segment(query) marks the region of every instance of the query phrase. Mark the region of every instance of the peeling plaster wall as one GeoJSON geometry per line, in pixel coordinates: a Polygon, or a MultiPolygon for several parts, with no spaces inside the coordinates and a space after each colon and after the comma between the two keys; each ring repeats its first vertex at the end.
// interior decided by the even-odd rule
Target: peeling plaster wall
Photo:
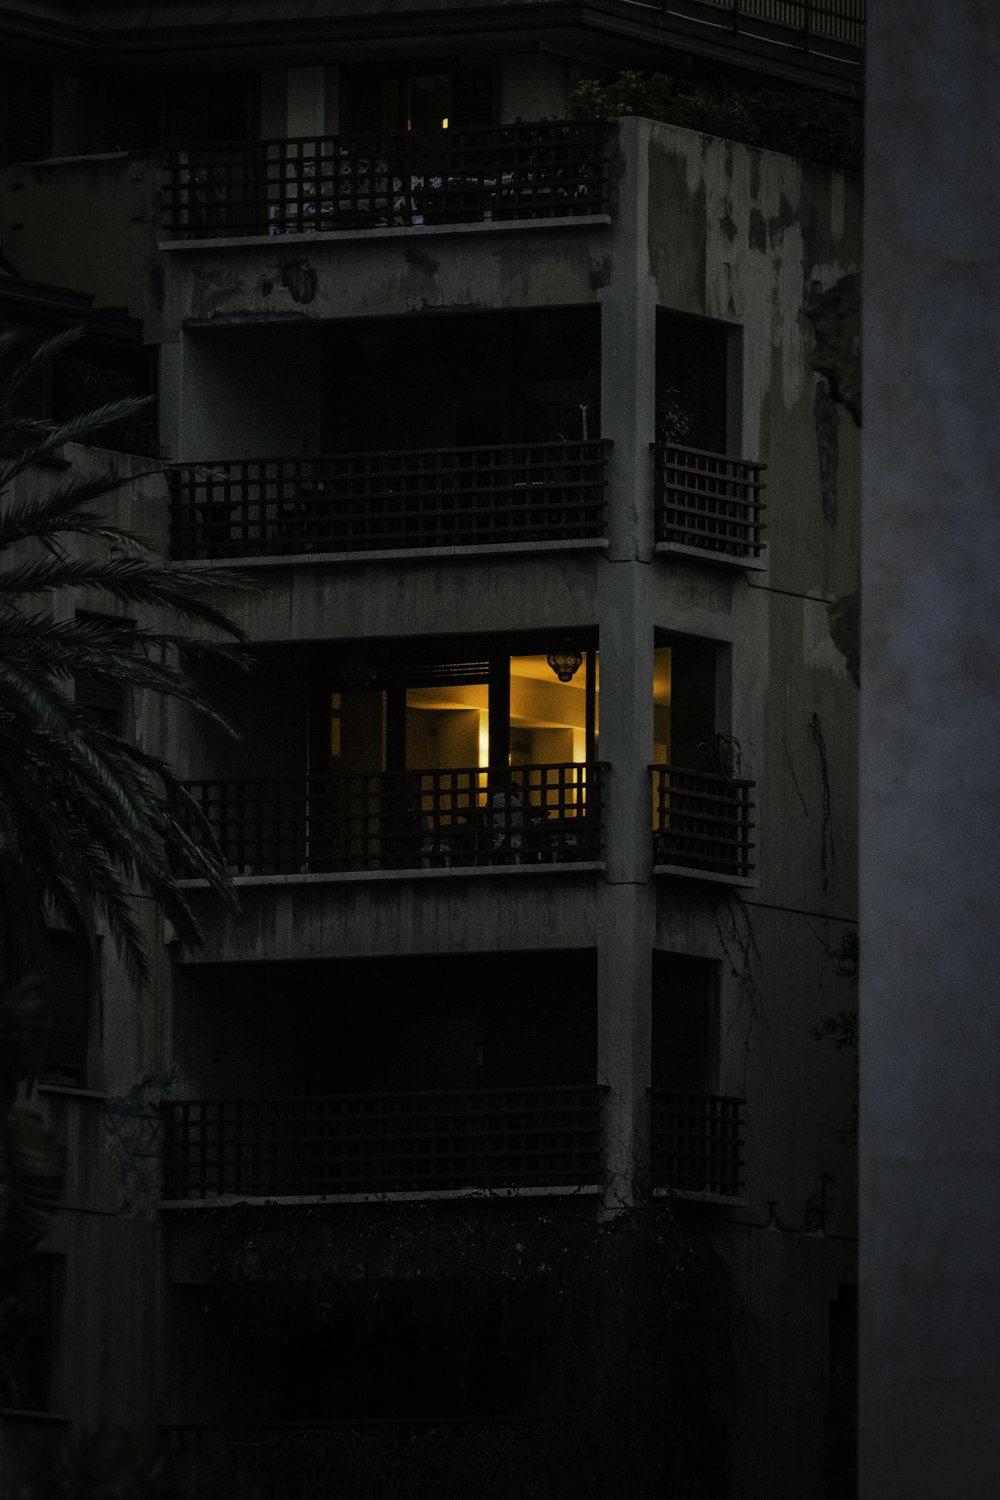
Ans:
{"type": "Polygon", "coordinates": [[[172,250],[164,256],[167,282],[165,322],[171,328],[236,320],[260,324],[276,318],[314,319],[415,314],[432,310],[473,311],[495,308],[593,303],[596,289],[607,281],[605,232],[569,226],[531,233],[505,228],[475,232],[407,232],[363,239],[348,235],[326,239],[275,238],[267,244],[213,248],[210,244],[172,250]],[[289,277],[296,266],[315,275],[315,292],[307,299],[295,299],[289,277]]]}
{"type": "Polygon", "coordinates": [[[860,182],[856,177],[670,126],[649,125],[650,259],[661,306],[738,325],[743,330],[742,455],[768,463],[766,501],[771,585],[821,598],[838,597],[854,588],[858,538],[856,506],[837,507],[836,494],[856,495],[859,482],[860,444],[852,423],[820,394],[810,363],[812,345],[803,311],[814,295],[860,265],[860,182]],[[822,515],[829,530],[815,527],[816,514],[822,515]]]}

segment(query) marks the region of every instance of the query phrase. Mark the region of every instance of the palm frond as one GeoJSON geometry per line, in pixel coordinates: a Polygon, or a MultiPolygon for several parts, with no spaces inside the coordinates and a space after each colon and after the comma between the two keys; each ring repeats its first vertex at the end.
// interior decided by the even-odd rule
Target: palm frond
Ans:
{"type": "MultiPolygon", "coordinates": [[[[152,467],[137,474],[117,474],[107,469],[93,475],[75,475],[65,483],[44,494],[31,492],[18,498],[4,495],[0,503],[0,547],[25,538],[39,539],[56,534],[91,536],[123,546],[130,545],[143,547],[143,539],[137,534],[92,512],[81,509],[93,500],[102,498],[141,479],[157,475],[161,470],[152,467]]],[[[8,474],[0,466],[0,493],[8,489],[17,473],[8,474]]]]}
{"type": "MultiPolygon", "coordinates": [[[[94,503],[127,485],[160,472],[73,474],[43,495],[29,488],[23,476],[39,458],[144,408],[145,399],[114,401],[57,426],[0,468],[0,968],[9,974],[28,967],[48,911],[92,936],[99,921],[107,926],[135,983],[144,983],[149,971],[133,900],[140,895],[154,899],[187,943],[200,943],[200,928],[170,862],[174,850],[230,905],[236,904],[233,884],[218,842],[170,767],[102,724],[74,699],[73,679],[85,673],[97,681],[182,702],[223,729],[229,726],[206,699],[190,666],[198,658],[249,665],[244,632],[226,614],[221,603],[260,585],[231,570],[197,569],[160,562],[138,534],[99,515],[94,503]],[[109,614],[72,616],[41,607],[39,599],[68,590],[107,599],[109,614]],[[124,606],[136,617],[134,621],[114,612],[124,606]],[[191,634],[194,625],[216,639],[191,634]],[[23,494],[9,491],[15,477],[23,494]]],[[[61,334],[13,373],[19,381],[74,341],[61,334]]],[[[12,391],[10,379],[0,393],[0,422],[12,391]]]]}
{"type": "Polygon", "coordinates": [[[0,467],[0,486],[5,486],[17,475],[70,442],[76,442],[98,430],[130,420],[151,404],[154,397],[122,397],[64,422],[0,467]]]}

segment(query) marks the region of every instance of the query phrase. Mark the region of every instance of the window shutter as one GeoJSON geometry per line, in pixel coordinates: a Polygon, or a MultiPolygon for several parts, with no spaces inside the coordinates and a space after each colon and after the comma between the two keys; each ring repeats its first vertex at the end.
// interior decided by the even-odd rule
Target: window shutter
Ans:
{"type": "Polygon", "coordinates": [[[456,72],[453,79],[453,91],[452,124],[454,128],[471,129],[492,126],[496,121],[495,100],[495,72],[490,69],[464,69],[456,72]]]}
{"type": "Polygon", "coordinates": [[[45,970],[49,1016],[49,1033],[44,1078],[81,1087],[86,1083],[87,1051],[91,970],[89,950],[86,942],[74,934],[50,932],[47,940],[45,970]]]}
{"type": "Polygon", "coordinates": [[[52,155],[52,69],[20,62],[6,66],[1,81],[5,98],[5,159],[12,163],[36,161],[52,155]]]}

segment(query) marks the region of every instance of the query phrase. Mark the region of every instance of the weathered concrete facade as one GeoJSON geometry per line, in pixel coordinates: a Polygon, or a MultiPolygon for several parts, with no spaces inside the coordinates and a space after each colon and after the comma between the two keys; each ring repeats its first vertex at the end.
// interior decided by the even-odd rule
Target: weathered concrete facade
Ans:
{"type": "MultiPolygon", "coordinates": [[[[312,1031],[273,1036],[227,1056],[226,1028],[240,1012],[225,985],[272,983],[277,998],[293,994],[308,1027],[334,1022],[347,963],[480,960],[482,979],[535,953],[587,955],[593,996],[580,990],[572,1029],[595,1032],[586,1078],[603,1089],[600,1173],[584,1186],[596,1213],[642,1205],[649,1192],[649,1088],[662,1088],[675,1046],[668,979],[653,979],[653,960],[701,960],[708,1095],[745,1103],[744,1167],[738,1189],[687,1191],[698,1234],[722,1256],[755,1330],[741,1400],[731,1417],[730,1493],[801,1498],[824,1494],[824,1441],[830,1442],[830,1307],[855,1279],[851,1056],[813,1038],[826,1019],[852,1006],[856,690],[827,630],[827,604],[856,584],[858,441],[812,373],[804,309],[817,290],[859,267],[860,185],[849,176],[640,118],[613,127],[607,214],[160,243],[152,158],[7,168],[35,274],[57,280],[70,274],[47,219],[66,182],[80,192],[80,223],[92,179],[116,200],[81,234],[80,271],[103,297],[127,303],[159,346],[162,429],[171,459],[210,468],[222,461],[323,453],[325,373],[354,330],[417,323],[429,343],[473,318],[579,309],[596,316],[600,435],[611,442],[602,535],[576,540],[249,556],[245,564],[267,587],[235,611],[258,654],[258,672],[218,684],[220,706],[244,732],[231,741],[179,716],[154,715],[140,724],[193,783],[300,776],[325,661],[402,657],[432,640],[437,662],[501,650],[542,657],[566,637],[599,654],[597,759],[607,767],[599,857],[459,865],[422,857],[408,868],[265,868],[233,857],[243,911],[227,912],[192,888],[207,943],[186,953],[150,913],[157,983],[137,1006],[109,963],[89,1094],[50,1096],[68,1131],[104,1133],[103,1163],[68,1198],[51,1251],[87,1265],[89,1236],[107,1235],[100,1251],[113,1264],[120,1234],[144,1321],[119,1340],[126,1358],[103,1390],[129,1385],[122,1418],[171,1424],[233,1421],[211,1377],[226,1355],[201,1327],[186,1289],[208,1281],[207,1264],[222,1209],[196,1197],[158,1209],[158,1098],[267,1097],[266,1085],[304,1068],[312,1031]],[[741,560],[663,542],[652,445],[663,442],[661,367],[673,369],[671,339],[713,337],[722,353],[714,404],[723,415],[724,455],[766,465],[766,548],[741,560]],[[663,758],[654,682],[665,650],[671,651],[678,703],[683,658],[712,663],[699,687],[709,739],[737,747],[728,778],[753,782],[752,870],[720,873],[663,856],[652,836],[650,763],[663,758]]],[[[288,123],[336,126],[336,69],[277,70],[261,98],[288,123]]],[[[503,63],[501,120],[565,109],[565,74],[542,55],[503,63]]],[[[80,1421],[101,1386],[90,1364],[82,1300],[68,1279],[63,1325],[81,1366],[62,1378],[60,1405],[80,1421]]],[[[150,519],[166,547],[166,494],[150,519]]]]}

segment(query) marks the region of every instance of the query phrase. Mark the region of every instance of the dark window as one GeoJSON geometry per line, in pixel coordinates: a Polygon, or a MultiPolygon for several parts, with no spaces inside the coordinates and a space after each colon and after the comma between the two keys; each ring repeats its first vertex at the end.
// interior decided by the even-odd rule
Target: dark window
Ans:
{"type": "Polygon", "coordinates": [[[16,1273],[20,1305],[15,1315],[11,1343],[11,1360],[13,1387],[10,1398],[12,1404],[25,1410],[45,1411],[50,1409],[56,1312],[57,1274],[61,1263],[55,1256],[35,1256],[23,1264],[16,1273]]]}
{"type": "Polygon", "coordinates": [[[15,163],[44,159],[52,154],[52,69],[20,61],[0,66],[0,160],[15,163]]]}
{"type": "Polygon", "coordinates": [[[105,141],[108,150],[139,150],[166,147],[183,147],[205,143],[238,143],[253,139],[256,135],[257,103],[257,80],[255,74],[225,73],[171,77],[113,77],[108,80],[105,101],[105,141]]]}
{"type": "Polygon", "coordinates": [[[651,1082],[653,1087],[701,1093],[713,1091],[716,1085],[717,1053],[717,965],[711,961],[657,951],[653,956],[652,981],[652,1059],[651,1082]]]}
{"type": "Polygon", "coordinates": [[[731,331],[725,324],[672,314],[659,310],[656,319],[656,437],[658,441],[674,443],[722,454],[727,451],[728,350],[731,331]]]}
{"type": "Polygon", "coordinates": [[[495,122],[495,75],[492,69],[441,70],[414,72],[391,70],[353,73],[349,76],[346,97],[346,130],[359,133],[384,130],[465,129],[489,126],[495,122]]]}
{"type": "Polygon", "coordinates": [[[108,84],[106,102],[106,149],[111,150],[137,151],[151,148],[159,143],[157,98],[145,83],[113,79],[108,84]]]}
{"type": "MultiPolygon", "coordinates": [[[[76,704],[85,709],[89,716],[108,732],[120,736],[125,730],[126,690],[122,683],[104,678],[90,671],[80,671],[74,679],[74,696],[76,704]]],[[[109,617],[77,611],[77,620],[105,620],[132,630],[133,622],[115,617],[109,617]]]]}
{"type": "Polygon", "coordinates": [[[51,931],[47,938],[44,969],[49,1013],[49,1028],[46,1061],[43,1076],[45,1081],[78,1087],[85,1086],[86,1079],[92,969],[88,944],[75,934],[51,931]]]}
{"type": "Polygon", "coordinates": [[[87,671],[76,674],[75,682],[75,702],[86,710],[89,715],[108,731],[117,735],[122,733],[124,713],[124,690],[121,684],[104,680],[87,671]]]}
{"type": "Polygon", "coordinates": [[[243,142],[253,138],[256,97],[256,80],[252,75],[220,74],[165,80],[162,84],[162,145],[169,147],[181,147],[204,142],[243,142]]]}
{"type": "MultiPolygon", "coordinates": [[[[13,396],[10,409],[15,422],[34,422],[48,419],[52,413],[52,368],[50,364],[38,366],[13,396]]],[[[20,330],[7,325],[3,331],[16,333],[17,337],[6,358],[6,367],[10,372],[30,358],[44,340],[37,331],[20,330]]],[[[19,440],[21,444],[33,441],[30,433],[25,433],[19,440]]]]}

